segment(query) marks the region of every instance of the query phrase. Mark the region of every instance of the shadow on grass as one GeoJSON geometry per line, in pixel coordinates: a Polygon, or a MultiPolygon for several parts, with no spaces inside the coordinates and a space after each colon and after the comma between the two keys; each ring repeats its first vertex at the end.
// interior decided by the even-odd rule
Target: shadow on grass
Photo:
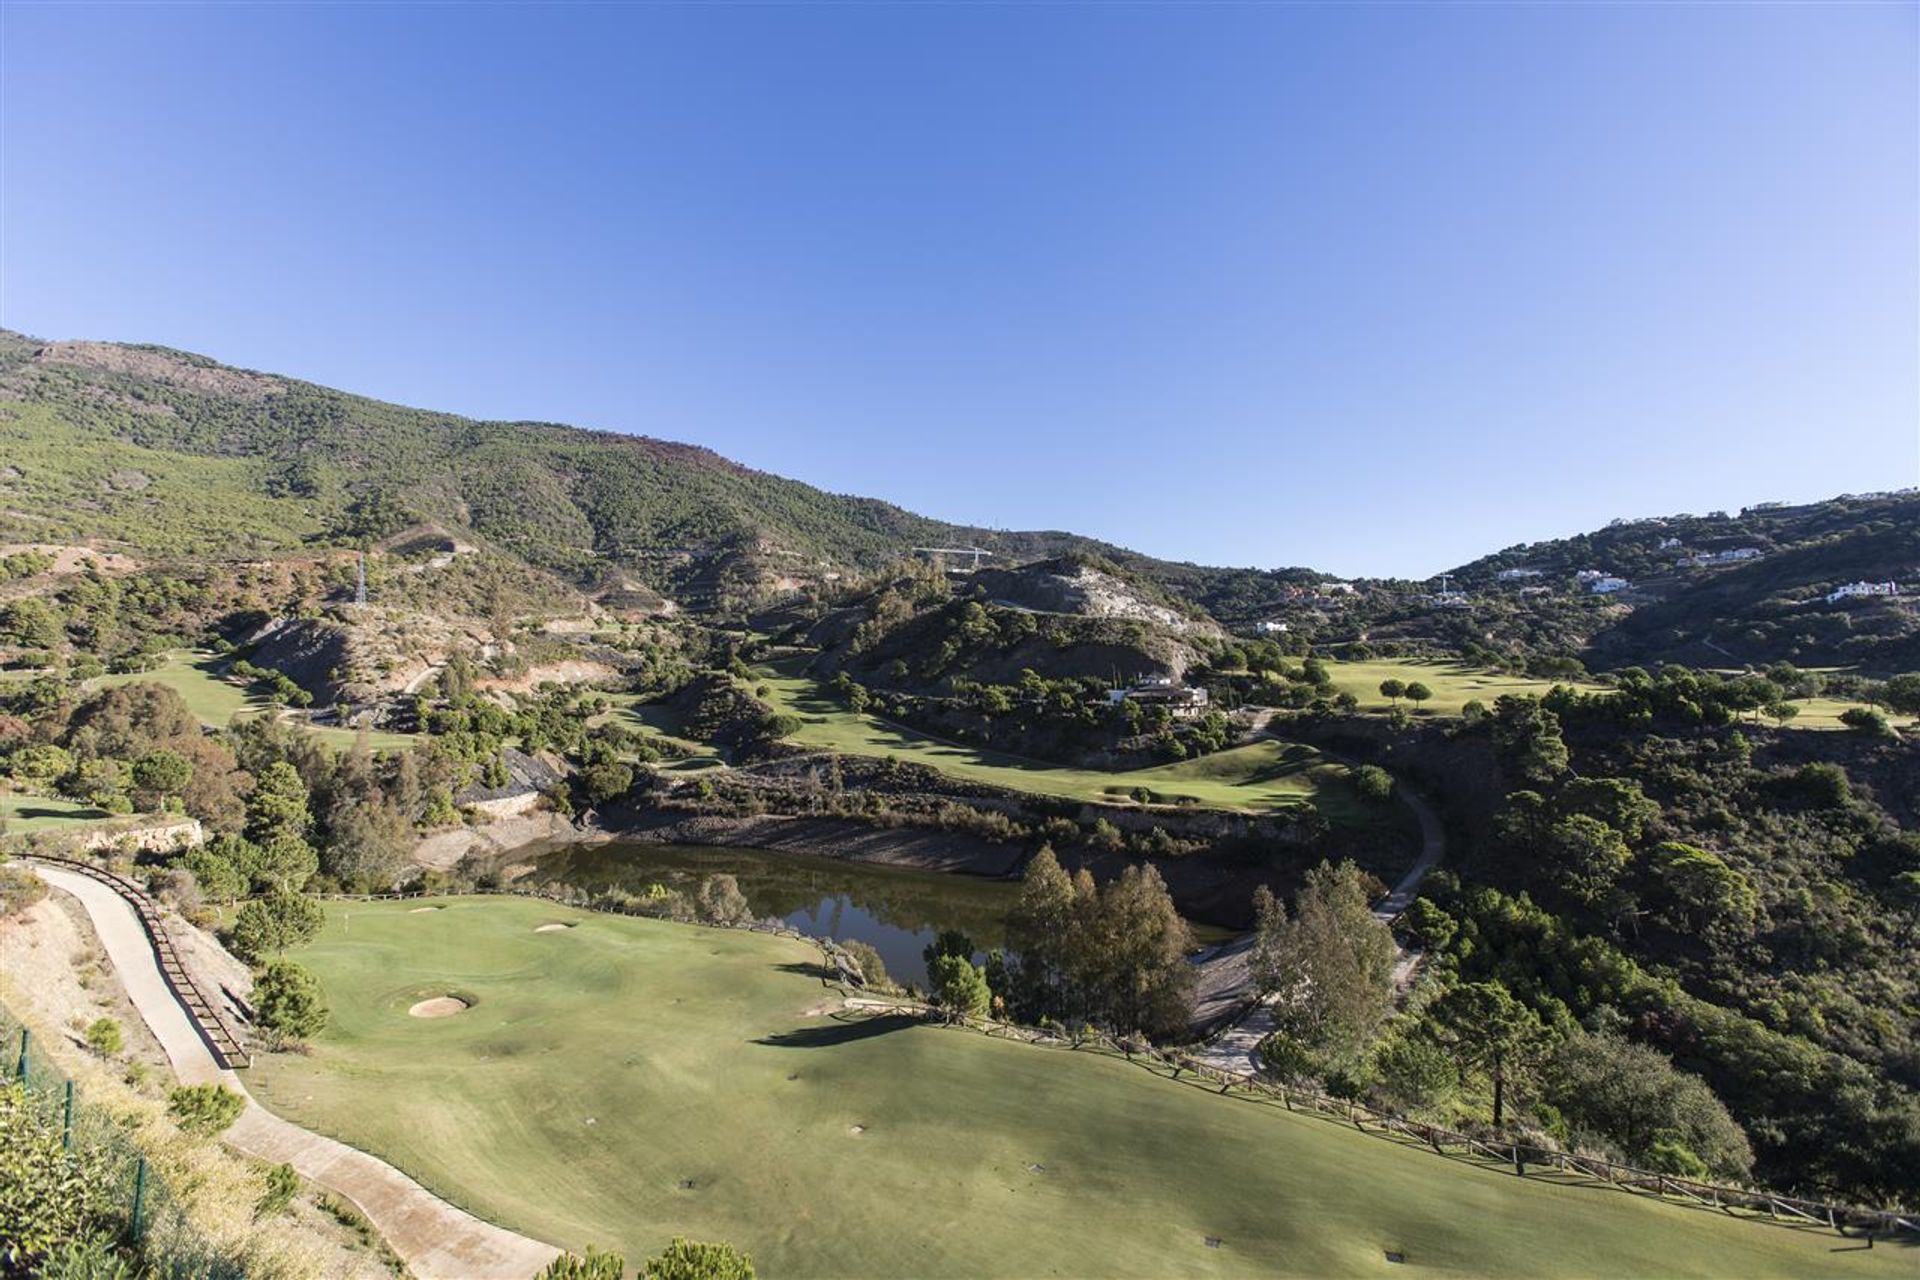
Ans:
{"type": "Polygon", "coordinates": [[[822,964],[807,962],[790,962],[775,966],[778,971],[824,980],[830,979],[835,976],[834,971],[822,964]]]}
{"type": "Polygon", "coordinates": [[[918,1025],[923,1020],[909,1016],[881,1016],[854,1021],[838,1022],[823,1026],[801,1028],[756,1039],[753,1043],[775,1047],[796,1048],[825,1048],[876,1037],[918,1025]]]}
{"type": "Polygon", "coordinates": [[[39,818],[90,821],[105,819],[113,815],[102,809],[94,808],[48,808],[31,805],[22,805],[17,808],[12,816],[21,820],[27,820],[39,818]]]}

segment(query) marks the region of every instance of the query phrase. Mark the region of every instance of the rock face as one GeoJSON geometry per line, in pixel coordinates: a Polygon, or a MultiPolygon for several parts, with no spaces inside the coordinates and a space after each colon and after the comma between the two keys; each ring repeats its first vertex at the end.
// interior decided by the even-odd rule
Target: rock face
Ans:
{"type": "Polygon", "coordinates": [[[496,817],[507,817],[526,813],[537,804],[543,794],[565,782],[565,774],[553,760],[527,754],[509,746],[501,752],[508,776],[503,784],[490,787],[483,780],[466,787],[454,797],[455,805],[496,817]]]}
{"type": "Polygon", "coordinates": [[[1140,589],[1120,578],[1088,565],[1064,561],[1051,561],[1009,569],[982,569],[973,574],[973,582],[993,603],[1036,612],[1070,614],[1083,617],[1137,620],[1180,635],[1215,636],[1222,634],[1216,623],[1196,618],[1166,604],[1146,598],[1140,589]]]}
{"type": "Polygon", "coordinates": [[[280,671],[313,696],[315,707],[332,706],[349,668],[349,634],[344,625],[321,619],[277,618],[266,623],[244,638],[246,643],[257,647],[252,660],[258,665],[280,671]]]}

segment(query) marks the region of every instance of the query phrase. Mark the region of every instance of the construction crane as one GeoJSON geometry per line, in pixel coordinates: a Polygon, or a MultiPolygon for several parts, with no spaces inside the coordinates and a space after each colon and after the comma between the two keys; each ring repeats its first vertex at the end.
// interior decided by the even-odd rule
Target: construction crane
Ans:
{"type": "Polygon", "coordinates": [[[982,557],[992,557],[994,553],[978,547],[959,548],[955,547],[912,547],[913,552],[918,554],[968,556],[972,557],[969,569],[977,571],[982,557]]]}

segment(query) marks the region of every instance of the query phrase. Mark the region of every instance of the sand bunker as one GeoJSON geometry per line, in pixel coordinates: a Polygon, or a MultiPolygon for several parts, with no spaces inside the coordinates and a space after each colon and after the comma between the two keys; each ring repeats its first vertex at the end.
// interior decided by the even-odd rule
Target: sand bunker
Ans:
{"type": "Polygon", "coordinates": [[[444,910],[443,906],[426,906],[410,909],[409,914],[419,914],[444,910]]]}
{"type": "Polygon", "coordinates": [[[540,933],[546,933],[566,930],[575,927],[572,923],[546,923],[535,927],[534,931],[540,933]]]}
{"type": "Polygon", "coordinates": [[[471,1007],[469,1002],[453,996],[442,996],[421,1001],[412,1005],[408,1011],[411,1016],[419,1018],[436,1018],[452,1016],[466,1011],[471,1007]]]}

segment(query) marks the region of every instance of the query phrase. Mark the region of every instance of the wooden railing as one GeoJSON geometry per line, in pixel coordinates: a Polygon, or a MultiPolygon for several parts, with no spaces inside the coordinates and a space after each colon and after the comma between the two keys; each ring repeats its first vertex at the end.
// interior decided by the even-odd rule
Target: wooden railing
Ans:
{"type": "Polygon", "coordinates": [[[227,1025],[214,1003],[207,998],[182,962],[156,902],[141,885],[121,875],[85,861],[50,854],[36,853],[24,856],[82,874],[112,889],[133,908],[148,938],[164,980],[188,1014],[222,1066],[232,1069],[252,1066],[252,1056],[238,1036],[227,1025]]]}

